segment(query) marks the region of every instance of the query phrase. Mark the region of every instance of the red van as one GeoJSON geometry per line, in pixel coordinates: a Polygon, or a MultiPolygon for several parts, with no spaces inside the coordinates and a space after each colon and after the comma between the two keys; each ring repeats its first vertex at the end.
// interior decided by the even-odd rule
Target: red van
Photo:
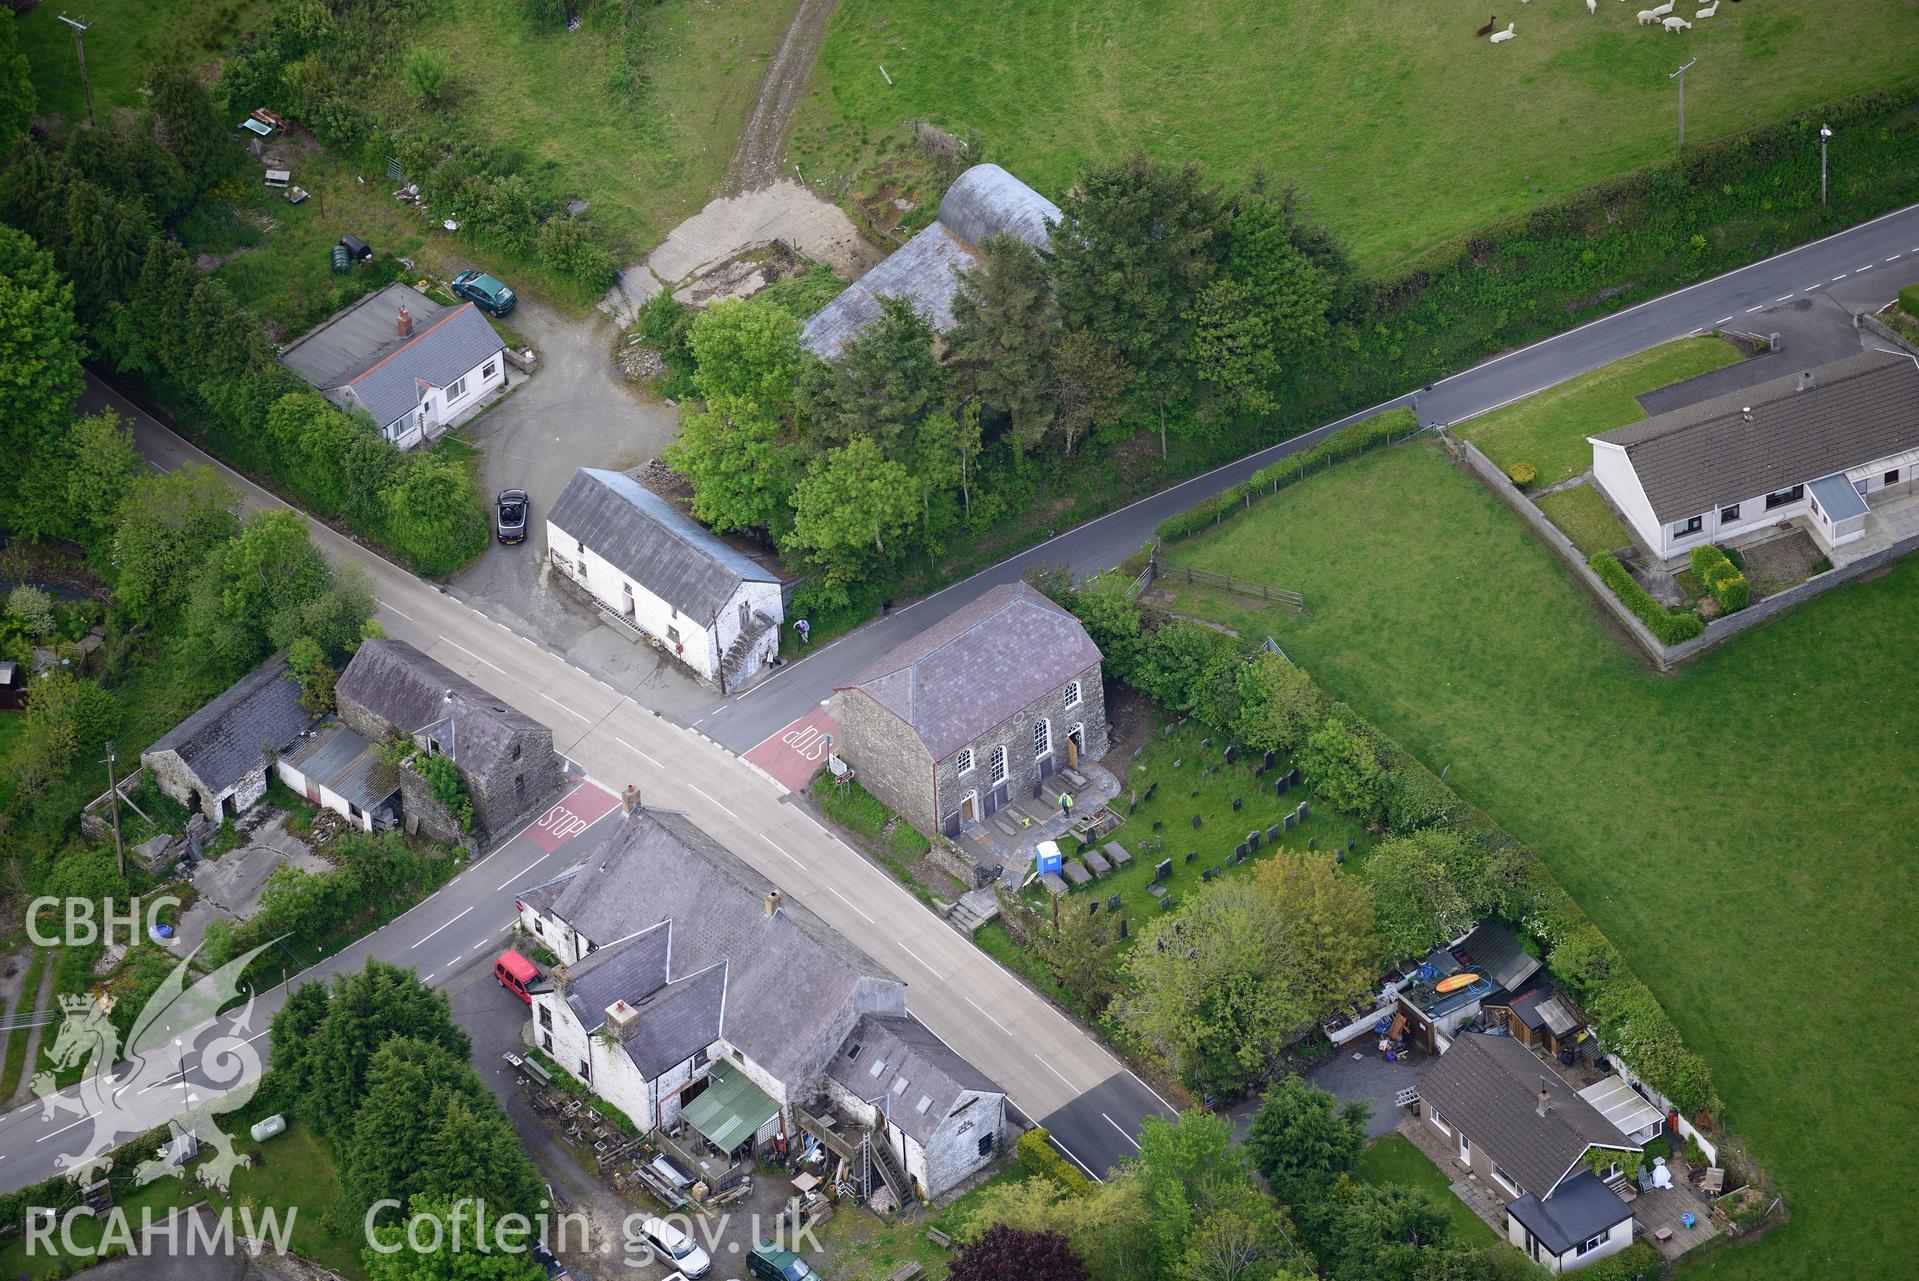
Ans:
{"type": "Polygon", "coordinates": [[[515,950],[509,949],[498,958],[494,972],[498,982],[525,1002],[530,1004],[532,995],[550,990],[550,983],[533,962],[515,950]]]}

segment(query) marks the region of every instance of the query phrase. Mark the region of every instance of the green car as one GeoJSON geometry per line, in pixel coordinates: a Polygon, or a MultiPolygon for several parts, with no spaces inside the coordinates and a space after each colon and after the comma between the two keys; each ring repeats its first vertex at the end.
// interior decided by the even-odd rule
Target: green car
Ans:
{"type": "Polygon", "coordinates": [[[756,1243],[746,1259],[747,1272],[752,1276],[767,1281],[820,1281],[820,1275],[796,1254],[771,1242],[761,1241],[756,1243]]]}
{"type": "Polygon", "coordinates": [[[513,310],[517,302],[514,291],[497,278],[476,270],[467,270],[458,275],[451,281],[451,289],[456,295],[473,302],[497,316],[504,316],[513,310]]]}

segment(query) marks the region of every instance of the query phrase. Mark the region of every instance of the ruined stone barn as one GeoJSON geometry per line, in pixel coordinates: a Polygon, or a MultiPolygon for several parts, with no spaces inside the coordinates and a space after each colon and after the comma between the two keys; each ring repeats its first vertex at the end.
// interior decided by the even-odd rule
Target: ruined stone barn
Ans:
{"type": "Polygon", "coordinates": [[[142,766],[150,772],[162,792],[214,823],[239,816],[264,795],[270,770],[278,757],[294,750],[315,721],[300,704],[300,687],[283,656],[276,656],[231,686],[160,738],[141,757],[142,766]]]}

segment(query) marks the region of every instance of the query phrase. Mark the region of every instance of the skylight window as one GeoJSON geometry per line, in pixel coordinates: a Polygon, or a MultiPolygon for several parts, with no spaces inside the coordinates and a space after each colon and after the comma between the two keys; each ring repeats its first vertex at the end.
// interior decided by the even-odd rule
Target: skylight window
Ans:
{"type": "Polygon", "coordinates": [[[921,1095],[915,1106],[915,1111],[919,1114],[924,1115],[928,1110],[932,1102],[931,1096],[921,1095]]]}
{"type": "Polygon", "coordinates": [[[875,1078],[881,1076],[886,1067],[885,1059],[881,1058],[876,1060],[870,1070],[870,1075],[875,1078]]]}
{"type": "Polygon", "coordinates": [[[907,1087],[907,1082],[903,1076],[895,1079],[892,1085],[892,1093],[896,1096],[902,1095],[907,1087]]]}

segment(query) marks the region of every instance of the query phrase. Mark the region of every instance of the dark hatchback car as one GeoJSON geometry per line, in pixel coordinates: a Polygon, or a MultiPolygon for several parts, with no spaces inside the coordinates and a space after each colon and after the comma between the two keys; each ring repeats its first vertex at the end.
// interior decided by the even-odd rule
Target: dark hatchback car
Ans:
{"type": "Polygon", "coordinates": [[[519,543],[525,539],[530,504],[526,492],[518,489],[509,489],[501,492],[497,498],[497,536],[502,543],[519,543]]]}
{"type": "Polygon", "coordinates": [[[772,1242],[762,1240],[757,1242],[746,1258],[746,1271],[757,1281],[820,1281],[819,1274],[795,1253],[772,1242]]]}
{"type": "Polygon", "coordinates": [[[497,316],[504,316],[513,310],[518,301],[514,291],[497,278],[476,270],[460,272],[452,281],[450,287],[456,295],[473,302],[497,316]]]}

